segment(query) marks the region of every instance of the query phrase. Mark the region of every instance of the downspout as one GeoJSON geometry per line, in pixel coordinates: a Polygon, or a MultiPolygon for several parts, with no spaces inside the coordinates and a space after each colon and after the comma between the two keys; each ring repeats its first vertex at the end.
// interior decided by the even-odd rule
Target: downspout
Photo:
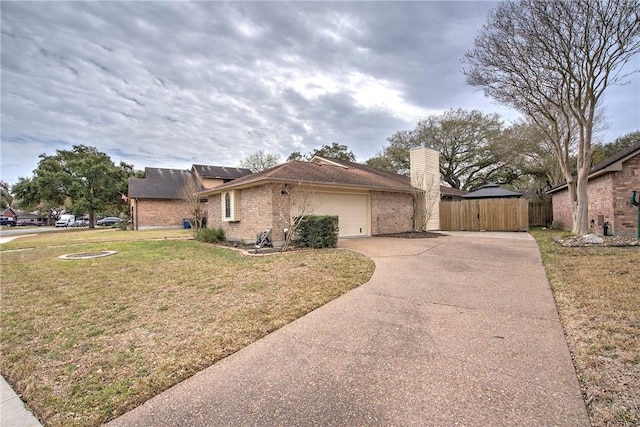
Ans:
{"type": "Polygon", "coordinates": [[[139,230],[138,215],[138,200],[136,197],[135,202],[135,209],[134,207],[135,213],[135,230],[139,230]]]}

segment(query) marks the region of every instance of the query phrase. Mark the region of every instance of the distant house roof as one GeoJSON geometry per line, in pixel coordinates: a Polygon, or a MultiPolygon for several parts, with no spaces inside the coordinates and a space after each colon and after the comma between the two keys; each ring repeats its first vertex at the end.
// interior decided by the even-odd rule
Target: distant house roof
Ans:
{"type": "MultiPolygon", "coordinates": [[[[604,160],[598,163],[591,168],[589,172],[588,179],[591,179],[608,173],[622,170],[622,163],[630,158],[640,154],[640,140],[632,145],[624,149],[604,160]]],[[[564,183],[546,192],[549,194],[566,189],[568,183],[564,183]]]]}
{"type": "Polygon", "coordinates": [[[145,178],[129,178],[129,197],[134,199],[138,198],[151,199],[180,199],[180,192],[183,187],[194,179],[192,173],[187,170],[157,168],[147,167],[145,170],[145,178]]]}
{"type": "Polygon", "coordinates": [[[4,209],[0,214],[2,216],[10,216],[15,217],[17,216],[17,212],[13,209],[9,207],[9,208],[4,209]]]}
{"type": "Polygon", "coordinates": [[[512,198],[521,197],[523,194],[500,188],[499,184],[491,183],[482,187],[478,190],[467,194],[462,196],[463,198],[468,199],[498,198],[512,198]]]}
{"type": "Polygon", "coordinates": [[[466,191],[450,187],[442,186],[440,186],[440,192],[442,196],[448,196],[452,197],[453,196],[462,197],[468,194],[470,194],[466,191]]]}
{"type": "Polygon", "coordinates": [[[217,187],[203,191],[201,194],[206,195],[216,194],[231,189],[239,189],[258,185],[269,182],[292,182],[303,184],[325,186],[337,186],[356,189],[374,189],[382,191],[401,192],[409,193],[415,191],[407,177],[355,163],[342,160],[324,158],[316,155],[309,162],[299,161],[291,161],[260,172],[245,176],[217,187]]]}
{"type": "Polygon", "coordinates": [[[192,165],[192,169],[202,178],[213,178],[217,179],[230,180],[239,178],[248,175],[252,173],[250,169],[244,168],[239,168],[219,166],[203,165],[192,165]]]}

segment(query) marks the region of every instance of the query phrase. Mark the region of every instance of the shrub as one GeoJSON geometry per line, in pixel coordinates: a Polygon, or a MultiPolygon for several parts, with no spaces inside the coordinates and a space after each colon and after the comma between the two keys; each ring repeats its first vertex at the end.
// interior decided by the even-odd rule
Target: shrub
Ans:
{"type": "Polygon", "coordinates": [[[196,236],[196,240],[208,243],[218,243],[226,241],[226,237],[225,232],[222,228],[200,228],[197,232],[196,236]]]}
{"type": "Polygon", "coordinates": [[[298,225],[296,231],[295,236],[292,242],[295,246],[312,248],[316,249],[323,248],[336,248],[338,240],[338,216],[309,216],[302,219],[298,225]]]}

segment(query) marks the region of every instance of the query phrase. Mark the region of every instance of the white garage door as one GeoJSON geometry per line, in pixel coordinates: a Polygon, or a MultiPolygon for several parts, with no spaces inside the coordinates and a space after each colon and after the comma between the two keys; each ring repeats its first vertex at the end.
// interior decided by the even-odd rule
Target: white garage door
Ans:
{"type": "Polygon", "coordinates": [[[367,194],[351,194],[329,193],[315,193],[314,214],[319,215],[337,215],[339,218],[339,237],[365,236],[369,235],[368,207],[369,205],[367,194]]]}

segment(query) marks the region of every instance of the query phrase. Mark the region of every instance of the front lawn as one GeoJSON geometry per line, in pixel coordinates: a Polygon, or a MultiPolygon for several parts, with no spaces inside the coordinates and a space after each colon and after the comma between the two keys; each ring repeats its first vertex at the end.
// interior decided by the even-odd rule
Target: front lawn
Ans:
{"type": "Polygon", "coordinates": [[[2,299],[0,371],[44,425],[96,425],[116,417],[208,366],[368,280],[374,271],[373,263],[359,254],[341,250],[308,251],[249,258],[237,252],[190,240],[175,240],[189,236],[185,231],[158,231],[82,230],[21,238],[1,246],[2,299]],[[115,250],[117,255],[88,260],[59,260],[59,254],[115,250]]]}
{"type": "Polygon", "coordinates": [[[640,247],[562,247],[552,239],[559,232],[532,230],[531,234],[536,238],[550,281],[559,313],[593,426],[625,426],[640,425],[640,247]]]}

